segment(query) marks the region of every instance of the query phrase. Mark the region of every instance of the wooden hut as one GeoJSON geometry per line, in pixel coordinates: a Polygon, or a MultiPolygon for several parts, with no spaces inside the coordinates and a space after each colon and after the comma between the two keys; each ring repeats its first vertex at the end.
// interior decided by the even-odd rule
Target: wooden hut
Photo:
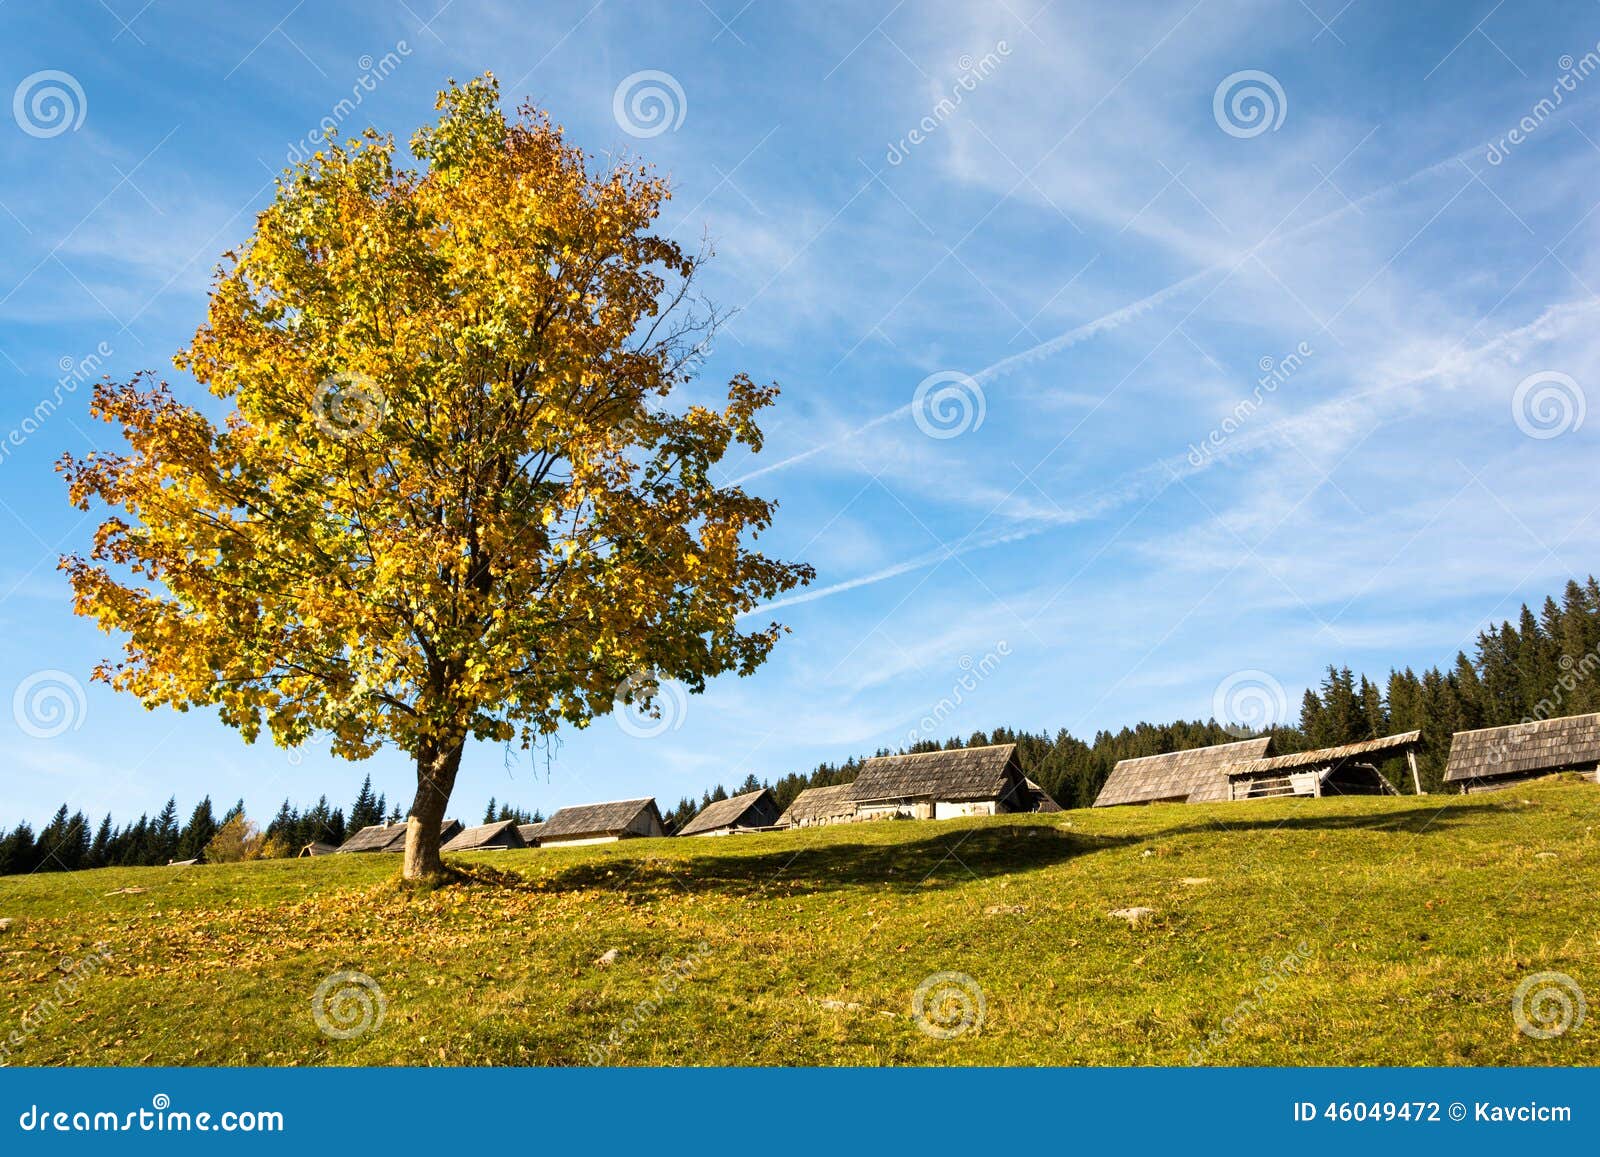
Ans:
{"type": "Polygon", "coordinates": [[[1041,813],[1053,813],[1060,812],[1064,809],[1037,783],[1029,778],[1024,778],[1023,787],[1028,799],[1032,806],[1023,810],[1041,813]]]}
{"type": "Polygon", "coordinates": [[[521,836],[516,821],[507,819],[463,829],[456,834],[442,846],[441,851],[447,853],[473,851],[502,850],[528,847],[521,836]]]}
{"type": "Polygon", "coordinates": [[[780,812],[771,790],[763,788],[757,791],[745,793],[709,804],[689,821],[675,834],[679,836],[715,836],[772,828],[777,822],[780,812]]]}
{"type": "Polygon", "coordinates": [[[1393,795],[1400,794],[1378,769],[1377,763],[1404,755],[1407,759],[1416,789],[1422,791],[1414,753],[1421,743],[1421,731],[1412,731],[1385,737],[1280,756],[1254,759],[1227,767],[1229,799],[1240,800],[1280,797],[1319,797],[1327,795],[1393,795]]]}
{"type": "Polygon", "coordinates": [[[1118,762],[1094,802],[1095,807],[1172,802],[1187,803],[1224,801],[1230,798],[1227,768],[1231,765],[1271,755],[1271,736],[1124,760],[1118,762]]]}
{"type": "Polygon", "coordinates": [[[527,847],[536,847],[540,846],[544,825],[543,821],[519,825],[518,832],[527,847]]]}
{"type": "Polygon", "coordinates": [[[856,805],[851,795],[853,784],[845,784],[803,789],[778,818],[775,825],[782,828],[806,827],[853,821],[856,817],[856,805]]]}
{"type": "Polygon", "coordinates": [[[1027,811],[1032,807],[1013,743],[988,746],[873,758],[867,761],[850,790],[860,819],[900,818],[937,819],[1027,811]]]}
{"type": "Polygon", "coordinates": [[[1600,779],[1600,713],[1526,722],[1508,726],[1461,732],[1454,734],[1444,780],[1460,785],[1464,793],[1500,789],[1521,781],[1565,771],[1578,771],[1593,779],[1600,779]]]}
{"type": "MultiPolygon", "coordinates": [[[[407,822],[371,825],[360,830],[336,850],[340,853],[365,852],[403,852],[407,827],[407,822]]],[[[447,819],[441,822],[441,843],[446,843],[464,829],[459,820],[447,819]]]]}
{"type": "Polygon", "coordinates": [[[336,853],[340,850],[338,846],[319,841],[311,841],[300,848],[296,856],[301,858],[327,855],[336,853]]]}
{"type": "Polygon", "coordinates": [[[665,836],[665,828],[654,798],[639,799],[582,805],[560,809],[545,822],[539,841],[542,847],[569,846],[611,842],[628,838],[665,836]]]}
{"type": "Polygon", "coordinates": [[[406,825],[402,823],[393,825],[380,823],[362,828],[348,839],[337,849],[341,853],[381,852],[398,837],[403,840],[406,825]]]}

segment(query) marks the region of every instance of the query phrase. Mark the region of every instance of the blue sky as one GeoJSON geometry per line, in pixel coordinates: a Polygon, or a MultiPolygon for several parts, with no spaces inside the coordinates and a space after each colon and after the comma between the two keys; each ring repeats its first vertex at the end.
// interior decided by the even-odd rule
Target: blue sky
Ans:
{"type": "Polygon", "coordinates": [[[539,102],[592,152],[640,155],[672,176],[671,234],[718,245],[706,289],[738,314],[717,342],[703,390],[741,370],[784,386],[762,455],[727,470],[782,504],[767,547],[817,566],[817,583],[775,613],[794,630],[755,677],[722,679],[643,728],[603,718],[546,757],[480,745],[469,752],[452,811],[471,818],[491,795],[531,808],[650,793],[668,804],[708,786],[1000,724],[1092,734],[1138,721],[1289,708],[1329,661],[1372,672],[1450,659],[1484,624],[1597,568],[1595,361],[1600,310],[1600,6],[1586,0],[1548,4],[1278,2],[699,3],[264,3],[224,16],[211,4],[132,0],[38,4],[0,4],[0,78],[14,99],[0,131],[0,638],[0,823],[43,819],[60,801],[125,818],[207,792],[265,819],[283,797],[348,803],[366,769],[389,798],[410,800],[412,772],[398,754],[359,765],[242,742],[205,713],[151,713],[86,678],[115,643],[72,614],[57,555],[83,547],[94,522],[67,507],[53,461],[101,441],[77,378],[157,369],[197,403],[206,396],[169,365],[198,323],[219,254],[246,236],[278,170],[325,118],[410,135],[445,79],[493,70],[510,100],[539,102]]]}

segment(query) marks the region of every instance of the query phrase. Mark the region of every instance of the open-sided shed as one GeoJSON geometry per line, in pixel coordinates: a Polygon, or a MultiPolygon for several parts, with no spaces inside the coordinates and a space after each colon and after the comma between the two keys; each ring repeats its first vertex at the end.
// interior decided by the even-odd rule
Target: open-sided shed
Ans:
{"type": "Polygon", "coordinates": [[[528,846],[520,834],[516,821],[507,819],[463,829],[442,846],[441,851],[445,853],[523,848],[528,846]]]}
{"type": "MultiPolygon", "coordinates": [[[[337,849],[339,853],[364,852],[400,852],[404,850],[407,822],[399,822],[392,824],[371,825],[360,830],[337,849]]],[[[446,843],[462,830],[462,825],[458,820],[448,819],[441,822],[441,844],[446,843]]]]}
{"type": "Polygon", "coordinates": [[[1031,779],[1024,778],[1023,787],[1032,805],[1028,810],[1041,813],[1053,813],[1063,811],[1062,807],[1037,783],[1031,779]]]}
{"type": "Polygon", "coordinates": [[[1231,743],[1195,748],[1119,761],[1094,802],[1095,807],[1166,802],[1192,803],[1224,801],[1230,798],[1227,771],[1230,765],[1268,756],[1271,752],[1271,736],[1265,736],[1231,743]]]}
{"type": "Polygon", "coordinates": [[[1525,722],[1508,726],[1460,732],[1454,734],[1445,775],[1445,782],[1459,784],[1464,792],[1494,790],[1524,780],[1565,771],[1579,771],[1595,779],[1600,773],[1600,713],[1525,722]]]}
{"type": "Polygon", "coordinates": [[[541,847],[564,846],[610,842],[628,838],[665,836],[665,828],[654,798],[645,798],[574,806],[560,809],[545,822],[540,838],[541,847]]]}
{"type": "Polygon", "coordinates": [[[856,817],[856,804],[851,795],[853,784],[845,784],[803,789],[778,818],[777,826],[785,828],[806,827],[853,821],[856,817]]]}
{"type": "Polygon", "coordinates": [[[927,819],[1030,811],[1034,802],[1027,790],[1013,743],[981,747],[877,757],[866,762],[850,790],[860,819],[895,817],[927,819]]]}
{"type": "Polygon", "coordinates": [[[764,788],[758,791],[745,793],[709,804],[690,820],[676,834],[680,836],[708,836],[733,834],[737,832],[769,828],[776,824],[780,813],[771,790],[764,788]]]}
{"type": "Polygon", "coordinates": [[[1229,799],[1240,800],[1291,796],[1316,797],[1327,795],[1396,795],[1396,789],[1381,773],[1376,764],[1403,755],[1408,761],[1414,784],[1420,794],[1421,786],[1414,754],[1421,741],[1421,731],[1412,731],[1379,738],[1273,757],[1258,758],[1227,767],[1229,799]]]}

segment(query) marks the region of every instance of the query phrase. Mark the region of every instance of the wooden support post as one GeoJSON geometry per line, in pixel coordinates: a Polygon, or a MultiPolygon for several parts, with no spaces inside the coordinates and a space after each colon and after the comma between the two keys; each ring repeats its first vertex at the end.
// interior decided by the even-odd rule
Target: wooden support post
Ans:
{"type": "Polygon", "coordinates": [[[1418,795],[1427,794],[1423,789],[1420,780],[1420,776],[1414,750],[1409,747],[1406,752],[1406,757],[1413,779],[1415,790],[1418,795]]]}

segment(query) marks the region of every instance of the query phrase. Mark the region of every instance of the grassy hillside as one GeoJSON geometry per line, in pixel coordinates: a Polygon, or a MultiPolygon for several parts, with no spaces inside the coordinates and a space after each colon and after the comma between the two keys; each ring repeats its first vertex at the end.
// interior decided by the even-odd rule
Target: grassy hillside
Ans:
{"type": "MultiPolygon", "coordinates": [[[[1187,1064],[1600,1064],[1600,791],[1568,779],[1492,795],[1156,807],[966,821],[881,823],[727,839],[641,841],[604,848],[486,853],[460,858],[473,882],[418,895],[400,891],[394,857],[359,856],[176,869],[124,869],[0,880],[0,1031],[15,1064],[1187,1064]],[[1555,1039],[1531,1039],[1512,1024],[1512,996],[1525,976],[1545,970],[1569,974],[1595,1003],[1587,1023],[1555,1039]],[[384,993],[383,1023],[347,1040],[320,1032],[311,1009],[318,983],[341,969],[368,974],[384,993]],[[950,1040],[920,1030],[912,996],[926,976],[963,972],[983,991],[983,1021],[950,1040]],[[1154,911],[1136,923],[1107,914],[1136,906],[1154,911]]],[[[331,1025],[360,1024],[360,1005],[333,1001],[331,1025]]]]}

